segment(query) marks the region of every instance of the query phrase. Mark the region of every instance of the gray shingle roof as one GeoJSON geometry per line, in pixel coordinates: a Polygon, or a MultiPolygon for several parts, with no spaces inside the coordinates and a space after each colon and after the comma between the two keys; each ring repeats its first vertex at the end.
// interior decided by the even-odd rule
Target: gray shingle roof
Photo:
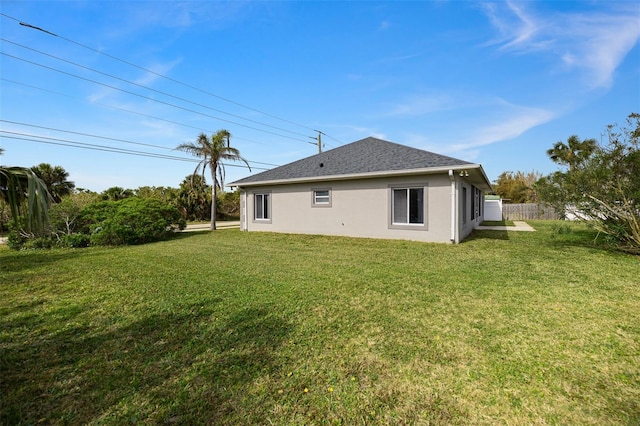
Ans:
{"type": "Polygon", "coordinates": [[[371,137],[364,139],[327,151],[233,182],[232,185],[239,185],[250,183],[285,180],[289,181],[298,179],[383,172],[418,169],[423,169],[469,165],[473,163],[371,137]]]}

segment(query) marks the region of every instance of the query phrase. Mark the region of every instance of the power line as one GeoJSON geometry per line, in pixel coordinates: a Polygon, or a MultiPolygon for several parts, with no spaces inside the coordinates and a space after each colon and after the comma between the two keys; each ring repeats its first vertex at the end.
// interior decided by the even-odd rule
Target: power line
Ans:
{"type": "Polygon", "coordinates": [[[342,142],[336,139],[330,135],[329,135],[325,133],[324,134],[324,135],[336,142],[340,145],[344,145],[344,142],[342,142]]]}
{"type": "MultiPolygon", "coordinates": [[[[167,150],[173,151],[175,148],[170,148],[158,145],[149,144],[145,143],[132,141],[104,136],[97,135],[79,132],[48,127],[31,124],[12,121],[8,120],[0,119],[0,122],[29,127],[71,134],[96,138],[126,143],[157,148],[167,150]]],[[[247,160],[250,163],[266,165],[277,167],[278,165],[269,163],[247,160]]]]}
{"type": "MultiPolygon", "coordinates": [[[[179,161],[188,162],[199,162],[200,160],[176,156],[124,149],[75,141],[64,139],[47,137],[23,133],[0,130],[0,133],[4,133],[8,135],[0,135],[1,138],[20,140],[55,145],[100,151],[122,154],[179,161]]],[[[238,167],[245,167],[241,165],[225,163],[225,166],[238,167]]],[[[252,167],[257,170],[270,170],[266,168],[252,167]]]]}
{"type": "Polygon", "coordinates": [[[21,140],[57,145],[101,151],[112,152],[121,154],[136,155],[140,156],[158,158],[189,162],[197,162],[197,160],[195,159],[144,152],[106,146],[86,143],[56,138],[47,137],[23,133],[0,130],[0,133],[6,134],[8,135],[0,135],[1,138],[21,140]]]}
{"type": "Polygon", "coordinates": [[[161,149],[172,150],[172,148],[156,145],[144,143],[109,137],[96,135],[85,133],[48,127],[30,124],[12,121],[8,120],[0,119],[0,122],[42,129],[49,130],[66,133],[97,138],[119,142],[144,146],[152,147],[161,149]]]}
{"type": "MultiPolygon", "coordinates": [[[[92,102],[92,104],[102,106],[108,108],[120,110],[129,113],[170,123],[190,128],[195,129],[199,131],[203,131],[202,127],[198,127],[182,123],[167,119],[162,118],[139,112],[116,106],[106,104],[98,102],[92,102]]],[[[37,86],[5,78],[0,76],[0,80],[26,87],[50,93],[61,96],[67,97],[72,99],[76,99],[83,100],[82,98],[44,88],[37,86]]],[[[209,130],[210,133],[214,133],[214,131],[209,130]]]]}
{"type": "Polygon", "coordinates": [[[23,22],[16,18],[0,12],[0,15],[17,22],[22,26],[34,29],[76,45],[91,51],[110,58],[117,61],[152,74],[167,80],[191,89],[208,95],[232,104],[264,115],[308,130],[313,130],[312,128],[280,117],[240,103],[218,95],[200,88],[191,85],[140,66],[115,56],[67,38],[30,24],[23,22]]]}
{"type": "Polygon", "coordinates": [[[267,130],[258,128],[235,122],[191,109],[153,98],[104,83],[64,71],[42,64],[4,52],[0,52],[0,54],[11,58],[37,66],[76,78],[119,91],[145,99],[189,112],[229,123],[254,130],[270,134],[295,141],[307,143],[308,142],[267,130]]]}
{"type": "Polygon", "coordinates": [[[171,98],[204,108],[260,125],[304,137],[307,135],[258,121],[243,117],[239,115],[220,110],[203,104],[191,101],[182,97],[173,95],[129,80],[74,62],[27,46],[2,38],[0,38],[0,41],[18,46],[22,48],[75,66],[83,69],[121,81],[125,83],[139,87],[171,98]]]}
{"type": "MultiPolygon", "coordinates": [[[[93,104],[130,113],[149,118],[197,130],[203,132],[202,128],[179,122],[147,114],[137,111],[131,110],[121,107],[106,104],[98,102],[91,102],[93,104]]],[[[5,78],[0,75],[0,81],[4,81],[30,88],[70,98],[83,100],[82,98],[44,88],[21,82],[5,78]]],[[[237,136],[234,136],[235,139],[258,144],[262,143],[237,136]]],[[[212,130],[207,130],[208,133],[216,133],[212,130]]]]}

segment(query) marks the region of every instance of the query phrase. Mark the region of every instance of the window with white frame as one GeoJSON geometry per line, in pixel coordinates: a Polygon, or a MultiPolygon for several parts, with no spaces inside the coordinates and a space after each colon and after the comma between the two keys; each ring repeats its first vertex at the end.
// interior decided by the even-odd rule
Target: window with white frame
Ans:
{"type": "Polygon", "coordinates": [[[424,225],[425,210],[424,187],[410,187],[408,188],[392,188],[391,204],[392,225],[424,225]]]}
{"type": "Polygon", "coordinates": [[[312,204],[315,207],[331,207],[331,193],[330,189],[324,188],[322,189],[313,189],[312,191],[313,195],[312,204]]]}
{"type": "Polygon", "coordinates": [[[254,220],[267,221],[271,219],[271,200],[270,193],[254,193],[254,220]]]}

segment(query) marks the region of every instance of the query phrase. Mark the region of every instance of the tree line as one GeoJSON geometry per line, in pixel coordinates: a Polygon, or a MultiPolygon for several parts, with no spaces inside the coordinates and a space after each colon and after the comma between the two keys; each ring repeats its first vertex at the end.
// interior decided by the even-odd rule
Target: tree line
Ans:
{"type": "Polygon", "coordinates": [[[536,172],[503,172],[493,184],[494,192],[510,203],[543,203],[553,206],[563,219],[568,216],[585,222],[595,229],[606,242],[629,253],[640,254],[640,114],[632,113],[627,118],[624,126],[612,125],[606,126],[607,143],[600,143],[594,138],[583,139],[573,134],[566,141],[558,141],[545,152],[550,160],[559,165],[560,169],[546,176],[536,172]]]}
{"type": "Polygon", "coordinates": [[[640,114],[633,113],[628,116],[624,126],[610,125],[606,128],[607,144],[600,144],[594,139],[581,140],[576,136],[570,137],[566,143],[558,142],[547,153],[551,160],[562,166],[562,169],[542,178],[536,182],[536,189],[541,199],[554,206],[558,210],[572,214],[577,219],[586,222],[603,236],[605,240],[618,248],[634,254],[640,254],[640,114]]]}
{"type": "Polygon", "coordinates": [[[246,162],[237,149],[230,146],[228,130],[221,130],[210,137],[201,133],[194,143],[181,144],[177,148],[201,158],[193,174],[185,177],[178,188],[145,186],[134,190],[115,186],[99,193],[75,187],[64,167],[45,163],[29,168],[0,166],[0,232],[9,232],[9,244],[12,248],[64,246],[78,247],[93,244],[98,245],[137,244],[169,237],[176,229],[183,229],[187,221],[210,221],[211,229],[215,229],[215,219],[238,219],[239,213],[239,192],[224,192],[224,160],[238,160],[246,162]],[[207,184],[205,173],[208,166],[213,184],[207,184]]]}

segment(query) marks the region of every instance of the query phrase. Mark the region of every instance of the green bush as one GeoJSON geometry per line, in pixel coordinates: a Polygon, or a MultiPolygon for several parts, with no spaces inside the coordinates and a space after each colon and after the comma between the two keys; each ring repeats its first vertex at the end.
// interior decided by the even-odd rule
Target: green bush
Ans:
{"type": "Polygon", "coordinates": [[[59,242],[59,246],[67,248],[79,248],[86,247],[90,245],[90,236],[85,234],[79,234],[66,234],[61,236],[59,242]]]}
{"type": "Polygon", "coordinates": [[[38,236],[34,235],[28,236],[13,228],[9,233],[7,239],[7,245],[10,249],[17,250],[40,249],[45,249],[54,247],[56,244],[56,239],[54,235],[42,235],[38,236]]]}
{"type": "Polygon", "coordinates": [[[24,235],[20,234],[19,230],[11,229],[10,227],[10,231],[7,237],[7,245],[10,249],[14,250],[18,250],[22,249],[27,239],[24,235]]]}
{"type": "Polygon", "coordinates": [[[184,229],[186,224],[177,208],[154,199],[143,199],[135,197],[132,197],[117,201],[105,201],[88,206],[82,213],[83,233],[90,235],[90,245],[125,245],[142,244],[164,239],[174,233],[176,229],[184,229]]]}
{"type": "Polygon", "coordinates": [[[22,248],[27,250],[32,249],[49,249],[54,247],[58,244],[55,236],[51,235],[47,235],[43,236],[40,236],[27,239],[24,244],[22,248]]]}
{"type": "Polygon", "coordinates": [[[157,199],[145,199],[137,197],[131,197],[118,201],[100,201],[89,204],[72,214],[60,215],[62,219],[58,221],[53,221],[53,226],[47,234],[28,236],[16,230],[10,232],[8,236],[8,247],[15,250],[60,247],[73,248],[86,247],[90,245],[127,245],[142,244],[165,239],[179,229],[185,229],[186,223],[177,207],[157,199]]]}

